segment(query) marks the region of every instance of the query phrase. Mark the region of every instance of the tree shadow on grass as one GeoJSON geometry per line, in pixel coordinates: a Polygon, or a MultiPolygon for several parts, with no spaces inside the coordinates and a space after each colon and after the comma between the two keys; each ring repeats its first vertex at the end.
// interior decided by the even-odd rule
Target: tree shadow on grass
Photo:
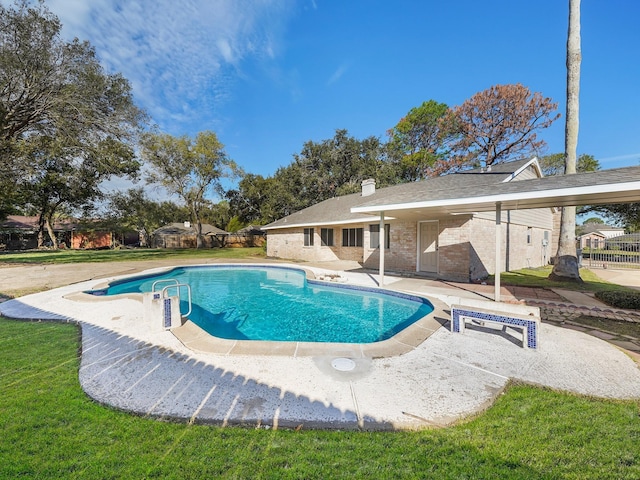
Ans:
{"type": "Polygon", "coordinates": [[[342,408],[266,384],[257,379],[247,377],[168,349],[121,334],[105,328],[85,323],[23,304],[18,299],[3,303],[2,315],[16,318],[65,322],[79,324],[82,332],[81,361],[79,375],[81,386],[88,396],[98,403],[142,416],[204,424],[269,426],[273,427],[298,428],[393,430],[393,424],[368,416],[359,416],[358,411],[342,408]]]}

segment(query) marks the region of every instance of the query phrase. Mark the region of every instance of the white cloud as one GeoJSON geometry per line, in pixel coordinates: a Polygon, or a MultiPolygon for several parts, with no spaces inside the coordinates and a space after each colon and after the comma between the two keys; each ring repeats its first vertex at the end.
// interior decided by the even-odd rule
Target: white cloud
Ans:
{"type": "Polygon", "coordinates": [[[601,163],[617,162],[621,161],[630,160],[634,160],[637,162],[635,163],[640,162],[640,151],[639,153],[635,153],[616,156],[603,158],[598,161],[601,163]]]}
{"type": "Polygon", "coordinates": [[[343,63],[343,64],[339,66],[337,70],[333,73],[327,82],[327,85],[331,85],[335,83],[345,74],[348,69],[348,65],[343,63]]]}
{"type": "Polygon", "coordinates": [[[63,21],[63,35],[90,41],[102,62],[109,71],[122,73],[131,83],[137,100],[163,129],[180,131],[181,124],[189,124],[208,116],[211,123],[217,105],[228,97],[235,70],[240,69],[243,61],[253,58],[273,58],[277,53],[285,22],[289,17],[293,0],[148,0],[140,1],[118,0],[49,0],[46,5],[63,21]]]}

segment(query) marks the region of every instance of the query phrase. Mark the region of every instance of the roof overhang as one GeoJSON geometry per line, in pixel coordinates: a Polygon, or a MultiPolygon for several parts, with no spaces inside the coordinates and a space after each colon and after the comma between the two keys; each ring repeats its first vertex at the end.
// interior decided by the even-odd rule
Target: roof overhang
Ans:
{"type": "MultiPolygon", "coordinates": [[[[526,182],[522,182],[523,190],[514,192],[514,186],[521,182],[498,185],[494,188],[494,192],[486,195],[433,200],[419,200],[400,203],[357,206],[351,209],[352,213],[365,213],[376,215],[383,211],[399,218],[458,214],[495,211],[497,204],[501,204],[502,210],[514,210],[574,206],[640,202],[640,179],[634,181],[606,183],[557,188],[544,188],[526,189],[526,182]],[[502,192],[504,185],[508,186],[510,191],[502,192]]],[[[538,179],[542,181],[552,178],[538,179]]]]}
{"type": "MultiPolygon", "coordinates": [[[[323,222],[301,222],[289,224],[281,224],[273,226],[263,226],[261,230],[266,230],[287,229],[294,228],[325,227],[333,225],[350,225],[355,224],[370,223],[372,220],[370,216],[365,214],[361,217],[345,220],[338,220],[330,222],[325,221],[323,222]]],[[[395,218],[385,215],[385,220],[392,220],[395,218]]]]}

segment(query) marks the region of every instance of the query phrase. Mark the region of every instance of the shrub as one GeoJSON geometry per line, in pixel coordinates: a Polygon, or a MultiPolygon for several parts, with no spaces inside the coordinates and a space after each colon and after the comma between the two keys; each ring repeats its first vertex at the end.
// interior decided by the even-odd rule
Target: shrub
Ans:
{"type": "Polygon", "coordinates": [[[600,291],[595,293],[595,297],[608,305],[616,308],[637,310],[640,309],[640,292],[628,291],[600,291]]]}

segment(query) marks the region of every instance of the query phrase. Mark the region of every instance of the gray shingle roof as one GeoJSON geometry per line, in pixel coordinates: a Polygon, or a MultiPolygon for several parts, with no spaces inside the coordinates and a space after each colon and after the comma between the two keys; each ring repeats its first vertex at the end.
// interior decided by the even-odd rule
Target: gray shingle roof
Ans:
{"type": "Polygon", "coordinates": [[[331,198],[271,223],[262,228],[266,230],[299,226],[308,226],[332,224],[358,223],[371,220],[371,216],[363,213],[352,213],[351,208],[370,205],[391,204],[414,201],[419,198],[426,199],[454,198],[464,192],[475,191],[489,192],[497,185],[509,179],[512,174],[531,162],[530,158],[517,161],[493,165],[490,172],[475,169],[433,178],[422,181],[396,185],[384,188],[378,189],[371,195],[364,197],[359,193],[331,198]]]}
{"type": "Polygon", "coordinates": [[[620,227],[612,226],[604,224],[588,223],[590,224],[584,224],[581,226],[583,233],[601,232],[606,231],[624,231],[624,228],[620,227]]]}
{"type": "Polygon", "coordinates": [[[362,212],[374,212],[382,209],[401,210],[409,207],[426,209],[446,205],[454,212],[490,211],[495,208],[495,202],[501,201],[504,209],[537,208],[557,206],[635,202],[640,201],[640,167],[625,167],[610,170],[523,180],[490,185],[483,181],[481,174],[476,182],[451,182],[448,189],[443,187],[445,182],[427,186],[430,188],[418,188],[414,185],[404,191],[394,191],[391,195],[363,202],[356,208],[362,212]]]}

